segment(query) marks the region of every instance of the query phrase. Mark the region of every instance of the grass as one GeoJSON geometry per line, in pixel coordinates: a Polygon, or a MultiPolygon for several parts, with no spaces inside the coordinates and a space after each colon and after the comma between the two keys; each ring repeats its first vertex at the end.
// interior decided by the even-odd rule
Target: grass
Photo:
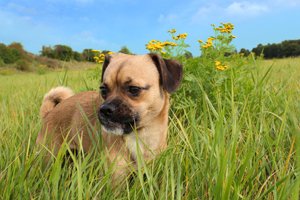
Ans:
{"type": "Polygon", "coordinates": [[[43,57],[37,57],[37,60],[34,60],[30,62],[24,61],[23,63],[22,60],[13,64],[6,64],[2,66],[0,66],[0,75],[7,75],[20,74],[26,72],[34,72],[38,74],[44,74],[53,71],[57,71],[66,69],[70,69],[74,70],[92,68],[96,67],[96,64],[91,62],[83,62],[85,61],[80,62],[72,60],[67,62],[49,58],[43,57]]]}
{"type": "Polygon", "coordinates": [[[146,166],[142,166],[142,162],[133,183],[126,182],[113,190],[110,183],[111,169],[107,166],[102,152],[96,151],[91,154],[73,157],[74,165],[62,165],[62,157],[67,147],[46,166],[43,166],[42,157],[36,153],[35,140],[40,129],[39,108],[44,94],[52,87],[59,85],[68,85],[77,92],[98,88],[100,74],[100,70],[85,70],[54,72],[39,75],[31,73],[0,76],[0,111],[0,199],[299,199],[300,142],[299,119],[300,114],[299,93],[300,59],[291,59],[268,61],[257,61],[250,59],[242,66],[230,69],[225,72],[218,72],[211,81],[202,69],[204,65],[196,60],[188,61],[185,66],[185,76],[181,89],[172,96],[172,106],[170,111],[169,134],[169,145],[167,150],[146,166]]]}
{"type": "Polygon", "coordinates": [[[290,84],[291,88],[291,89],[298,88],[299,88],[300,84],[300,58],[286,58],[284,59],[277,59],[263,60],[261,64],[262,67],[265,71],[268,67],[272,66],[272,78],[273,83],[280,84],[284,82],[290,84]]]}

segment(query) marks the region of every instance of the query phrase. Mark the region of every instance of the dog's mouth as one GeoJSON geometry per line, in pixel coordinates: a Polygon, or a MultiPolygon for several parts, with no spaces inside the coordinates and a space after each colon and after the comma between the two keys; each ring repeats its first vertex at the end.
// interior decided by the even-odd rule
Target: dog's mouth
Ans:
{"type": "Polygon", "coordinates": [[[116,118],[108,118],[104,115],[99,112],[98,117],[104,131],[110,133],[117,135],[129,134],[133,132],[138,129],[138,125],[139,119],[137,115],[131,116],[120,116],[116,118]]]}
{"type": "Polygon", "coordinates": [[[134,112],[126,103],[119,99],[115,99],[107,102],[105,102],[99,107],[98,116],[99,120],[103,127],[104,131],[114,134],[118,135],[129,134],[135,130],[137,129],[139,122],[139,117],[138,113],[134,112]]]}

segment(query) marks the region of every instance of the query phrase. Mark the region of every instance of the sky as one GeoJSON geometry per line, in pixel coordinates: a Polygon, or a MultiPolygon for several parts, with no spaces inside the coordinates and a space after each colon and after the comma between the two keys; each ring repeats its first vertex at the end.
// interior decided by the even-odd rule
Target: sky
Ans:
{"type": "Polygon", "coordinates": [[[198,39],[205,40],[214,34],[211,25],[223,22],[232,22],[235,26],[233,34],[237,37],[233,43],[237,49],[243,48],[252,49],[259,44],[278,43],[284,40],[295,39],[300,39],[300,0],[247,0],[243,1],[237,0],[212,0],[208,1],[202,0],[149,0],[145,1],[139,0],[0,0],[0,43],[9,44],[13,42],[21,42],[27,51],[37,54],[41,51],[43,45],[52,46],[59,44],[65,44],[80,52],[86,48],[103,50],[118,51],[123,46],[127,46],[133,53],[142,54],[149,52],[145,49],[145,44],[150,40],[154,39],[163,41],[170,38],[167,31],[174,28],[180,33],[189,33],[186,41],[190,46],[189,50],[195,55],[200,55],[198,39]]]}

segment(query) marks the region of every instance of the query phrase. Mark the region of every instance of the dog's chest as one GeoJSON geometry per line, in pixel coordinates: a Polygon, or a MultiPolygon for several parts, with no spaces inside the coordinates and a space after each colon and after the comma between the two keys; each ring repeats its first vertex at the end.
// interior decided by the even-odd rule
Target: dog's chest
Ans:
{"type": "Polygon", "coordinates": [[[137,160],[137,157],[139,153],[143,155],[143,148],[141,148],[140,142],[141,142],[135,134],[132,134],[130,135],[125,138],[126,144],[126,146],[130,153],[132,158],[135,160],[137,160]],[[139,146],[139,150],[138,148],[139,146]]]}
{"type": "Polygon", "coordinates": [[[142,157],[146,160],[152,159],[154,157],[156,149],[158,148],[158,142],[156,138],[151,138],[151,139],[146,136],[142,134],[138,134],[131,133],[131,134],[125,137],[126,146],[130,153],[132,158],[136,161],[138,157],[138,156],[142,157]]]}

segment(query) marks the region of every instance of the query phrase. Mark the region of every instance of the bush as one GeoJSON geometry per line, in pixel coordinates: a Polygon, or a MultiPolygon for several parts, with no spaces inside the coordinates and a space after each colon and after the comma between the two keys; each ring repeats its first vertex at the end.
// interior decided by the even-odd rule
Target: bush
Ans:
{"type": "Polygon", "coordinates": [[[72,48],[66,45],[62,45],[58,44],[60,45],[55,45],[53,49],[51,46],[44,46],[42,47],[41,56],[44,56],[50,58],[66,61],[70,61],[72,59],[79,59],[80,55],[79,56],[77,52],[73,52],[72,48]],[[75,58],[74,57],[74,53],[75,54],[75,58]]]}
{"type": "Polygon", "coordinates": [[[81,60],[82,62],[83,58],[82,54],[81,54],[78,52],[74,51],[73,54],[73,59],[80,62],[81,60]]]}
{"type": "Polygon", "coordinates": [[[42,46],[41,56],[51,58],[55,58],[54,53],[54,49],[53,51],[52,47],[48,46],[49,47],[45,46],[42,46]]]}
{"type": "Polygon", "coordinates": [[[23,60],[18,60],[15,64],[15,68],[21,71],[30,71],[32,70],[29,62],[25,60],[21,59],[23,60]]]}
{"type": "Polygon", "coordinates": [[[0,67],[4,67],[5,65],[4,60],[3,62],[2,58],[0,58],[0,67]]]}
{"type": "Polygon", "coordinates": [[[5,45],[1,44],[0,47],[0,57],[4,62],[6,64],[10,64],[14,63],[21,58],[21,53],[16,49],[11,49],[6,47],[5,45]]]}
{"type": "Polygon", "coordinates": [[[119,51],[120,53],[129,54],[133,54],[128,48],[127,46],[123,46],[119,51]]]}
{"type": "Polygon", "coordinates": [[[10,64],[14,63],[19,60],[21,59],[25,59],[26,58],[26,54],[24,50],[23,49],[22,45],[19,43],[14,43],[16,42],[12,43],[8,46],[7,46],[4,44],[0,43],[0,57],[5,64],[10,64]]]}
{"type": "Polygon", "coordinates": [[[16,73],[16,69],[14,68],[2,68],[4,69],[0,69],[0,75],[6,76],[15,74],[16,73]]]}
{"type": "Polygon", "coordinates": [[[36,72],[37,74],[42,75],[47,73],[47,67],[43,65],[41,65],[37,67],[36,72]]]}
{"type": "Polygon", "coordinates": [[[60,68],[62,67],[60,63],[60,61],[53,59],[45,57],[37,57],[37,61],[44,65],[45,65],[49,68],[56,69],[56,68],[60,68]]]}
{"type": "Polygon", "coordinates": [[[92,50],[94,49],[84,49],[82,53],[83,60],[86,61],[90,62],[94,62],[94,58],[97,54],[98,53],[92,50]]]}
{"type": "Polygon", "coordinates": [[[55,58],[61,60],[66,61],[70,61],[72,59],[73,53],[72,48],[68,46],[64,45],[55,45],[54,52],[55,58]]]}

